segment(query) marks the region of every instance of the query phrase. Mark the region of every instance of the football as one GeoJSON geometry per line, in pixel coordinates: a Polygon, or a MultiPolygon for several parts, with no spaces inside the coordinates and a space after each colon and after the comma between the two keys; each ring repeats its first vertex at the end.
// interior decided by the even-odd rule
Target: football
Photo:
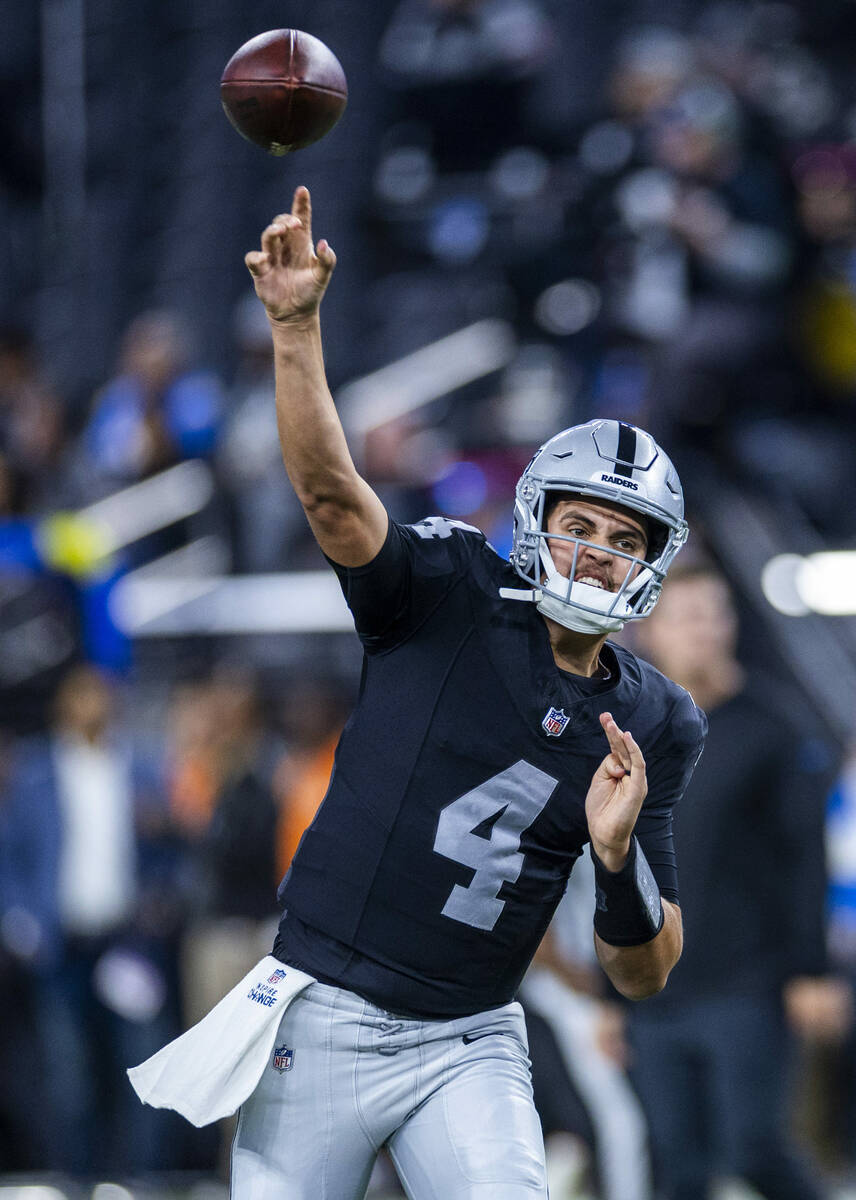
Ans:
{"type": "Polygon", "coordinates": [[[320,39],[299,30],[281,29],[262,33],[242,45],[227,63],[221,78],[221,101],[229,121],[241,135],[275,155],[282,155],[314,143],[330,131],[342,115],[347,102],[347,81],[341,65],[330,49],[320,39]]]}

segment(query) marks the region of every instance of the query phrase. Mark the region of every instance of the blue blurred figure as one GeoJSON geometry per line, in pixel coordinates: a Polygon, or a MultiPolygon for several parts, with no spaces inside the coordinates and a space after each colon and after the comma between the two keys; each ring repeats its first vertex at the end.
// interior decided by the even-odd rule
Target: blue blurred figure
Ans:
{"type": "Polygon", "coordinates": [[[134,482],[185,458],[209,456],[215,448],[223,406],[222,384],[213,373],[190,367],[190,340],[178,315],[167,311],[150,311],[139,316],[129,325],[123,340],[118,375],[108,382],[95,396],[92,416],[84,432],[84,447],[90,466],[98,476],[115,484],[134,482]]]}
{"type": "Polygon", "coordinates": [[[138,872],[139,830],[157,818],[157,783],[138,763],[117,721],[116,697],[104,675],[84,664],[67,672],[56,693],[54,723],[47,737],[23,741],[9,771],[3,813],[4,841],[1,928],[4,948],[30,976],[44,1089],[47,1166],[87,1177],[112,1167],[145,1169],[158,1165],[160,1118],[131,1103],[124,1080],[124,1065],[145,1056],[171,1034],[166,975],[153,952],[151,931],[142,932],[138,919],[142,898],[138,872]]]}

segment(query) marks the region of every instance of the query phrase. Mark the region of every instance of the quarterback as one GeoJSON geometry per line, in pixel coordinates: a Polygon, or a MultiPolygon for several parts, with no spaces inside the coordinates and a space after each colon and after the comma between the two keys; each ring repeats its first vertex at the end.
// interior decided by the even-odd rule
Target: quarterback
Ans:
{"type": "Polygon", "coordinates": [[[609,419],[563,431],[537,452],[517,485],[511,562],[501,560],[477,529],[438,516],[407,527],[394,522],[355,468],[325,380],[318,309],[336,260],[324,239],[313,246],[309,192],[298,187],[290,213],[275,217],[246,261],[270,320],[275,354],[277,419],[286,469],[320,546],[339,578],[365,652],[359,702],[341,738],[327,794],[278,892],[283,914],[273,951],[274,979],[294,970],[302,988],[278,1019],[274,1049],[241,1110],[232,1156],[232,1195],[238,1200],[360,1200],[379,1149],[387,1146],[410,1200],[522,1200],[547,1195],[541,1130],[532,1100],[524,1021],[514,995],[586,842],[596,867],[595,945],[600,962],[617,989],[632,1000],[660,991],[682,948],[671,821],[700,753],[707,722],[687,693],[606,636],[653,609],[669,565],[687,536],[680,483],[670,461],[649,434],[609,419]]]}

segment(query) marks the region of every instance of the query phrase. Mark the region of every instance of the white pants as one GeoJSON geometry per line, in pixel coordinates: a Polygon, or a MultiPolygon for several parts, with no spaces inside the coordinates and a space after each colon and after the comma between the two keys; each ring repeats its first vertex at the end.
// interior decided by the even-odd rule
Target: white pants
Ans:
{"type": "Polygon", "coordinates": [[[293,1001],[282,1017],[271,1063],[242,1109],[232,1152],[232,1200],[362,1200],[377,1153],[386,1143],[409,1200],[545,1200],[547,1195],[542,1134],[533,1102],[524,1018],[518,1003],[452,1021],[419,1021],[394,1016],[345,990],[315,983],[293,1001]]]}

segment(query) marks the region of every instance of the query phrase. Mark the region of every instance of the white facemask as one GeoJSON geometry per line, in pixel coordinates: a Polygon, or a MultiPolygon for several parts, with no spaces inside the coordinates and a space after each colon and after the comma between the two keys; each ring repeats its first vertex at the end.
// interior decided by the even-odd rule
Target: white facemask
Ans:
{"type": "Polygon", "coordinates": [[[541,614],[574,631],[591,634],[597,634],[620,631],[626,621],[616,614],[628,608],[624,599],[619,603],[616,613],[608,614],[608,610],[615,600],[615,594],[590,584],[575,582],[570,587],[570,600],[589,609],[602,609],[602,612],[588,612],[572,607],[553,592],[568,595],[568,578],[555,571],[544,580],[541,591],[541,598],[536,601],[536,607],[541,614]]]}
{"type": "Polygon", "coordinates": [[[545,542],[541,548],[541,559],[545,569],[545,575],[540,588],[529,591],[501,589],[500,594],[505,597],[533,601],[541,614],[574,631],[594,635],[620,631],[632,614],[632,601],[635,594],[648,583],[652,575],[651,570],[641,570],[616,603],[616,594],[594,585],[576,581],[569,585],[569,579],[557,570],[545,542]]]}

